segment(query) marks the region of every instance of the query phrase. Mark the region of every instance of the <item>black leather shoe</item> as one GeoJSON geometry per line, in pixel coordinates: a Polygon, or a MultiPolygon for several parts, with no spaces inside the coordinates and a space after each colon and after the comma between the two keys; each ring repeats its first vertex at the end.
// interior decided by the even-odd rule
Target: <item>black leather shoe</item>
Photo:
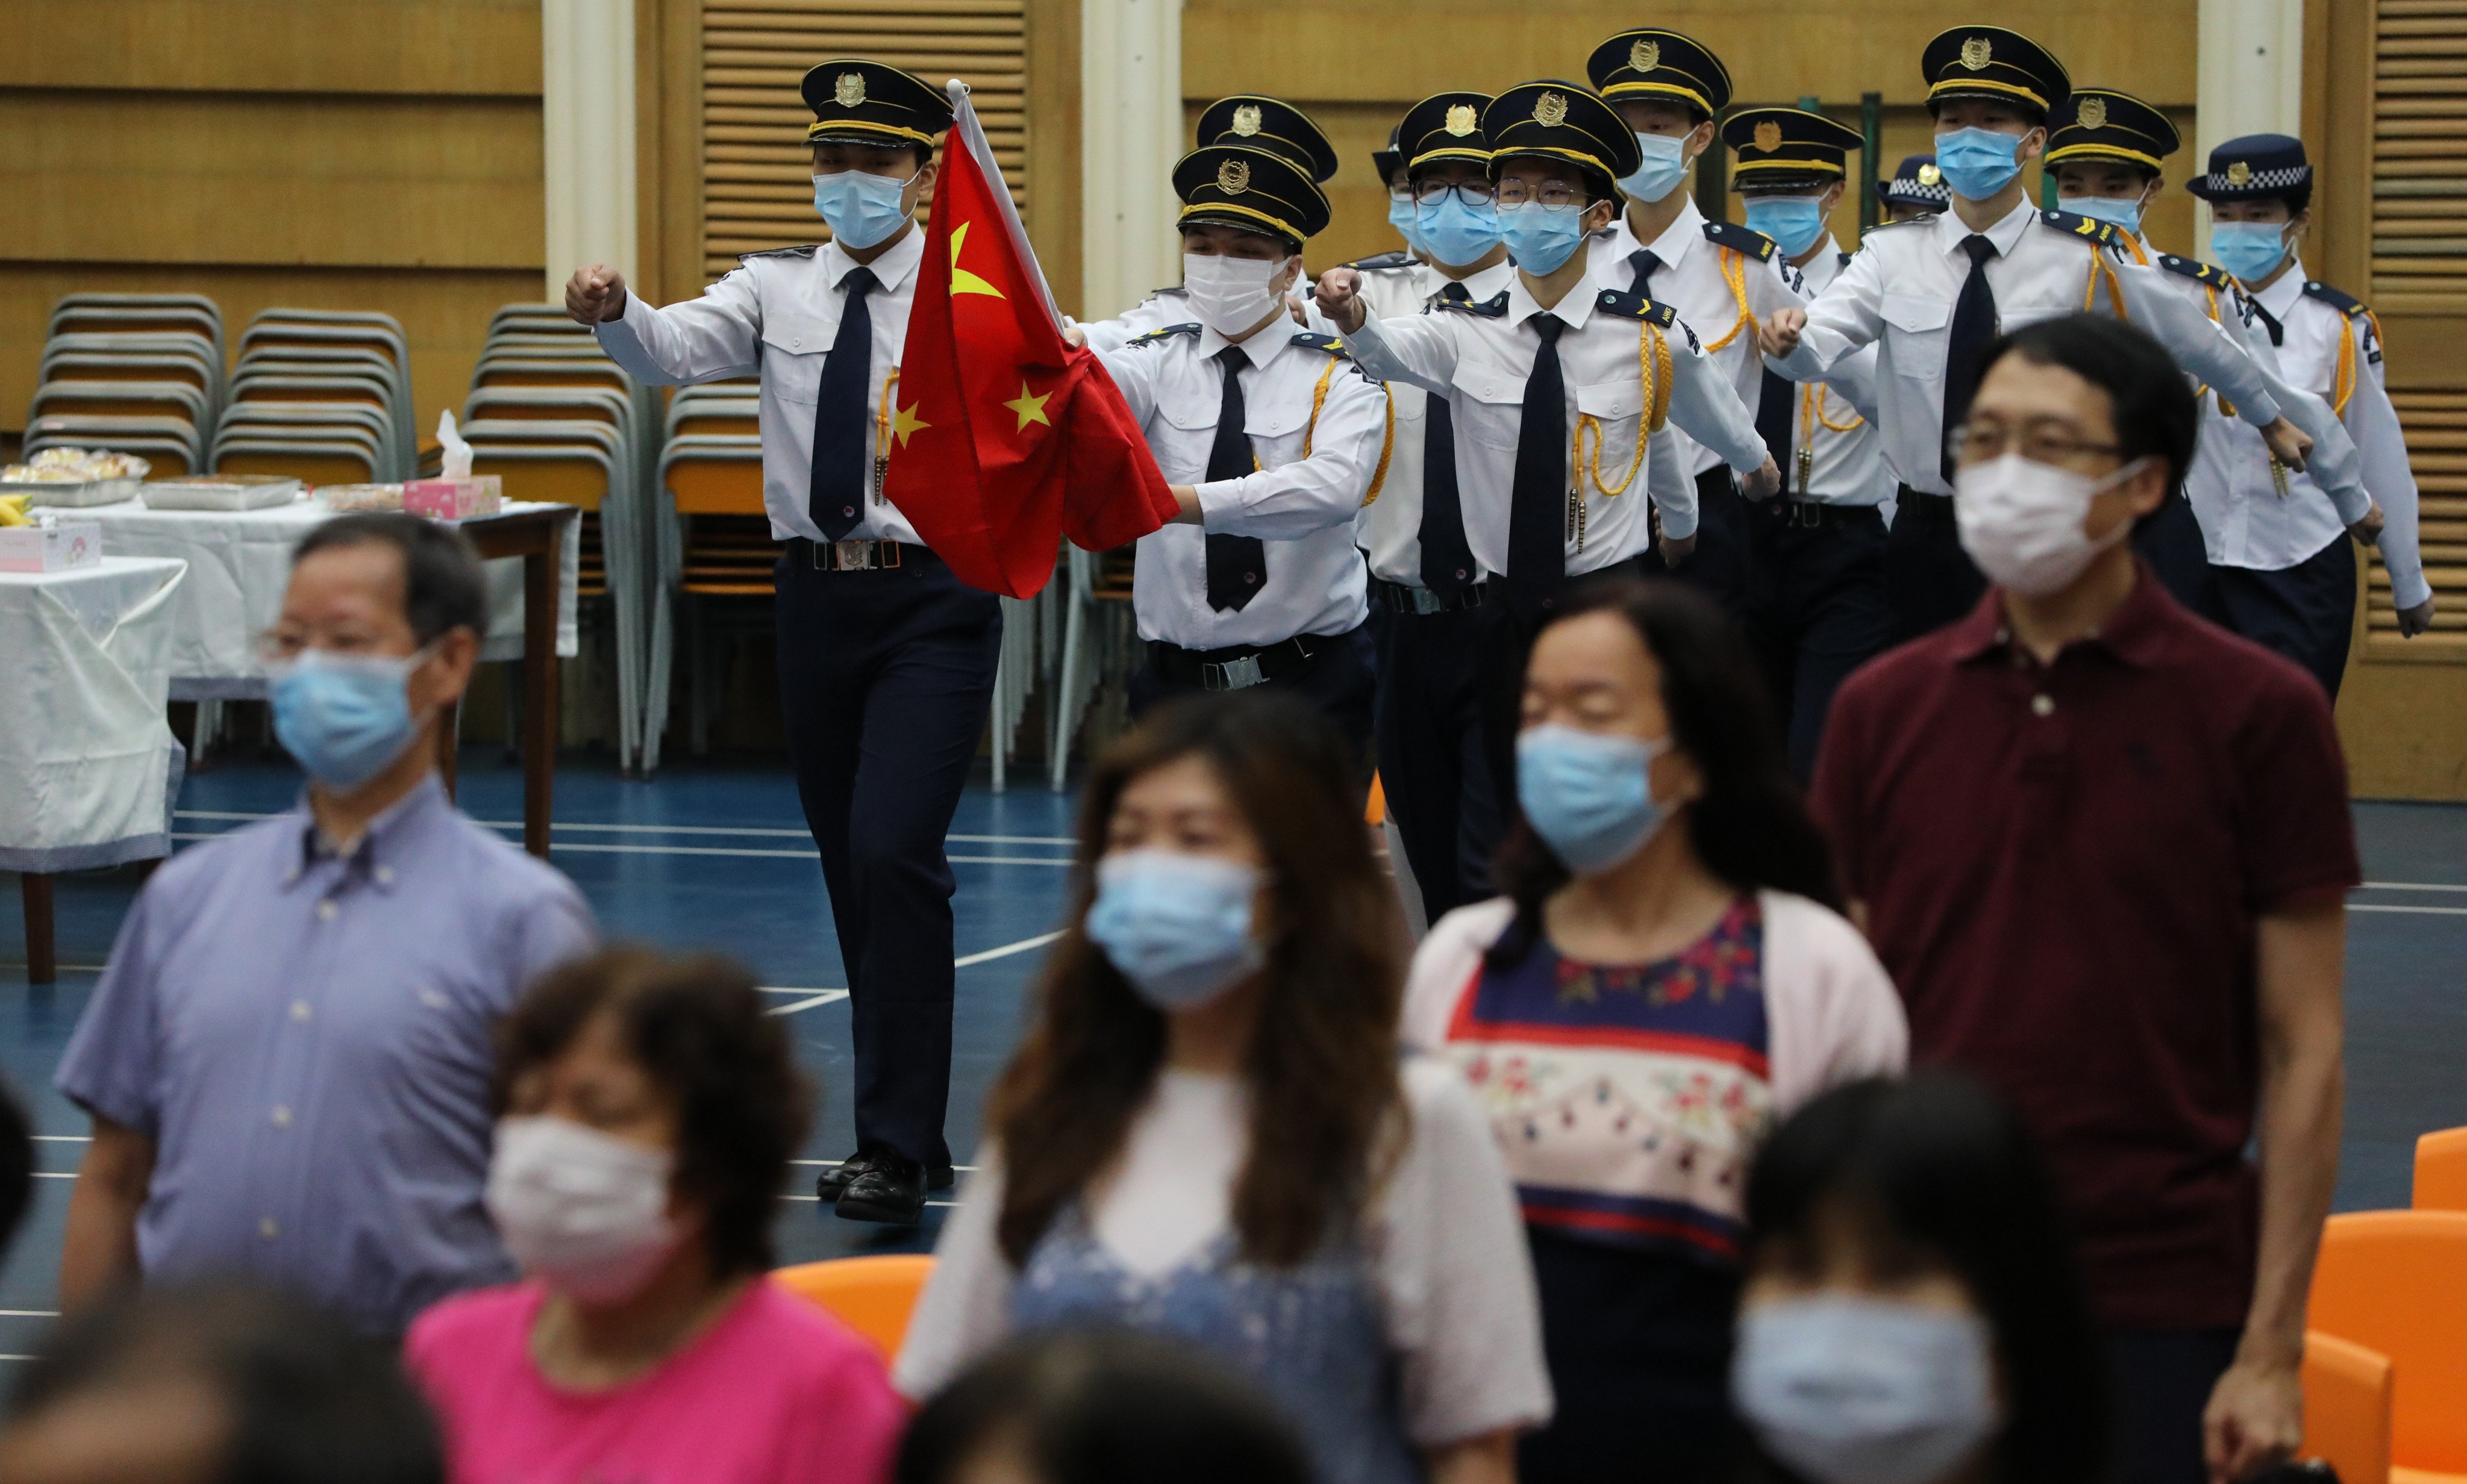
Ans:
{"type": "Polygon", "coordinates": [[[916,1225],[920,1221],[926,1195],[925,1172],[921,1164],[889,1156],[877,1156],[846,1183],[834,1205],[835,1214],[844,1219],[895,1225],[916,1225]]]}
{"type": "MultiPolygon", "coordinates": [[[[857,1175],[873,1165],[879,1156],[870,1152],[859,1152],[850,1156],[835,1167],[825,1169],[816,1179],[816,1195],[825,1203],[834,1203],[857,1175]]],[[[929,1192],[949,1189],[954,1185],[956,1178],[954,1167],[947,1163],[934,1167],[928,1174],[926,1187],[929,1192]]]]}

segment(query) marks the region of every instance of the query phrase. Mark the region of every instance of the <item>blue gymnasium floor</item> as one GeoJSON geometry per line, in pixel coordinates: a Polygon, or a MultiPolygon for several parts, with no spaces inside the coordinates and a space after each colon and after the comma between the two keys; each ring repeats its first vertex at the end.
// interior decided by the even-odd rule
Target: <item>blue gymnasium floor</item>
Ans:
{"type": "MultiPolygon", "coordinates": [[[[803,1062],[824,1084],[821,1115],[803,1158],[836,1160],[853,1146],[847,1085],[850,1058],[845,983],[821,878],[788,775],[778,769],[673,766],[649,784],[621,780],[607,767],[576,760],[558,776],[553,859],[586,893],[608,933],[678,947],[718,947],[752,963],[794,1029],[803,1062]]],[[[2347,975],[2348,1101],[2338,1204],[2342,1210],[2407,1204],[2414,1136],[2467,1120],[2467,1005],[2456,968],[2467,946],[2467,807],[2367,803],[2357,808],[2368,883],[2351,918],[2347,975]]],[[[997,797],[981,775],[964,797],[949,841],[958,888],[959,1006],[949,1137],[963,1162],[975,1143],[983,1096],[1011,1046],[1043,941],[1053,930],[1065,881],[1074,802],[1031,782],[997,797]]],[[[19,1359],[56,1308],[56,1274],[70,1175],[82,1152],[85,1117],[49,1087],[53,1066],[82,1007],[138,880],[133,870],[62,878],[58,892],[59,983],[30,987],[13,880],[0,885],[0,1068],[31,1100],[42,1139],[34,1211],[0,1278],[0,1359],[19,1359]]],[[[780,1222],[782,1261],[928,1248],[948,1204],[944,1195],[914,1234],[840,1222],[813,1201],[813,1163],[803,1165],[780,1222]]],[[[299,780],[288,765],[234,762],[189,779],[178,832],[200,838],[293,803],[299,780]]],[[[462,803],[483,821],[518,821],[521,780],[494,748],[466,747],[462,803]]]]}

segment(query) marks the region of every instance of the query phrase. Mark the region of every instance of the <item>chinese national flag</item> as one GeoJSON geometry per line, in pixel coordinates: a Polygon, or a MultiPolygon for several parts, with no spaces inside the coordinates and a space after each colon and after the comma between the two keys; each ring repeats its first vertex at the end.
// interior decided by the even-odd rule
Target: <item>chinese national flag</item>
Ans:
{"type": "Polygon", "coordinates": [[[1088,551],[1120,546],[1156,529],[1176,514],[1177,505],[1120,392],[1093,353],[1063,342],[1060,320],[964,87],[952,83],[956,121],[942,154],[898,380],[892,390],[885,492],[927,543],[968,585],[1014,597],[1033,596],[1050,578],[1062,534],[1088,551]]]}

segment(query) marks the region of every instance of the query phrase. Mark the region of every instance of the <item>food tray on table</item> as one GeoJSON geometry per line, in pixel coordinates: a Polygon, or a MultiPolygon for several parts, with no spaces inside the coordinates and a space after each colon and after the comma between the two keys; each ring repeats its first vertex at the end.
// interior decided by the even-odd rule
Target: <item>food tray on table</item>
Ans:
{"type": "Polygon", "coordinates": [[[398,483],[323,484],[315,492],[336,513],[378,510],[400,511],[403,507],[403,485],[398,483]]]}
{"type": "Polygon", "coordinates": [[[267,475],[208,475],[147,483],[138,491],[147,507],[157,509],[216,511],[247,511],[289,504],[299,497],[303,482],[293,477],[267,475]]]}
{"type": "Polygon", "coordinates": [[[29,461],[0,468],[0,486],[31,495],[30,505],[37,507],[75,508],[120,503],[134,498],[150,466],[147,460],[131,455],[57,446],[39,450],[29,461]]]}

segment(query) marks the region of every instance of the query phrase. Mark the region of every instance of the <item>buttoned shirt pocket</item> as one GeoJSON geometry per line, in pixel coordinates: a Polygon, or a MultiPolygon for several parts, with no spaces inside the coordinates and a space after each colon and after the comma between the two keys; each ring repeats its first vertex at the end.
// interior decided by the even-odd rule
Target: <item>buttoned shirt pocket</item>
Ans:
{"type": "Polygon", "coordinates": [[[764,387],[784,401],[810,407],[817,401],[820,375],[832,343],[832,332],[818,320],[804,314],[766,313],[762,333],[760,376],[764,387]]]}
{"type": "Polygon", "coordinates": [[[1168,376],[1157,387],[1154,415],[1150,420],[1149,442],[1163,472],[1171,483],[1197,483],[1206,479],[1222,402],[1222,383],[1209,384],[1210,379],[1168,376]]]}
{"type": "Polygon", "coordinates": [[[1302,457],[1303,439],[1313,421],[1313,398],[1310,389],[1315,383],[1316,372],[1312,382],[1299,385],[1288,379],[1276,380],[1272,391],[1272,377],[1262,374],[1247,392],[1245,429],[1257,460],[1263,467],[1277,466],[1302,457]]]}
{"type": "Polygon", "coordinates": [[[1638,456],[1643,411],[1643,388],[1638,380],[1622,380],[1575,388],[1577,456],[1583,460],[1579,482],[1580,490],[1588,497],[1622,493],[1629,487],[1640,462],[1638,456]]]}
{"type": "Polygon", "coordinates": [[[1887,325],[1886,341],[1897,374],[1923,380],[1941,380],[1945,369],[1952,304],[1946,300],[1928,296],[1889,292],[1881,298],[1880,312],[1887,325]]]}
{"type": "Polygon", "coordinates": [[[1469,362],[1459,365],[1452,383],[1461,395],[1456,400],[1461,412],[1460,433],[1488,446],[1511,452],[1517,447],[1522,422],[1522,407],[1527,378],[1499,367],[1469,362]]]}

